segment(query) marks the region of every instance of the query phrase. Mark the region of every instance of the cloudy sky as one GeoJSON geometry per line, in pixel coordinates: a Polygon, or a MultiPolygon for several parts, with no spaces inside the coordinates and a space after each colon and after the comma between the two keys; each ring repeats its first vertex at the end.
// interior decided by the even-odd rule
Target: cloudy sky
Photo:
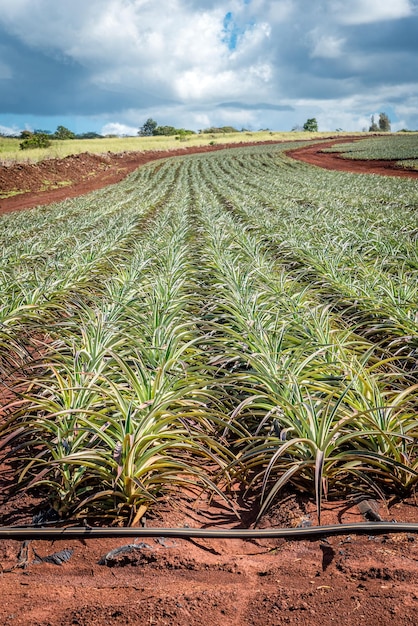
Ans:
{"type": "Polygon", "coordinates": [[[392,122],[392,129],[418,129],[418,0],[0,0],[0,132],[7,133],[25,128],[55,130],[60,123],[79,133],[89,131],[134,134],[149,116],[159,123],[198,130],[213,125],[232,125],[238,128],[288,130],[305,122],[307,118],[316,117],[320,130],[361,130],[369,125],[371,115],[386,111],[392,122]]]}

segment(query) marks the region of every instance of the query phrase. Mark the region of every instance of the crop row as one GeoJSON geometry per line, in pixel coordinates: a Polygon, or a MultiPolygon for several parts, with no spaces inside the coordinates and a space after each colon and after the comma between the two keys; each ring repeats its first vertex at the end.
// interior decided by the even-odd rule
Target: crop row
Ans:
{"type": "Polygon", "coordinates": [[[324,152],[340,152],[344,158],[351,159],[378,160],[389,160],[398,162],[399,166],[416,168],[416,164],[418,156],[418,133],[392,135],[362,139],[354,142],[338,146],[334,146],[324,149],[324,152]]]}
{"type": "Polygon", "coordinates": [[[323,171],[290,160],[283,154],[288,145],[232,150],[171,160],[141,168],[121,184],[62,205],[9,217],[0,225],[7,243],[4,254],[1,362],[16,398],[5,408],[1,447],[20,464],[19,485],[44,490],[59,515],[91,515],[136,522],[148,506],[183,484],[189,493],[207,487],[234,507],[232,484],[240,484],[249,499],[257,496],[259,518],[286,487],[315,494],[319,516],[324,495],[374,492],[385,498],[411,493],[418,481],[415,353],[417,347],[416,235],[418,227],[413,209],[418,193],[415,181],[383,180],[377,187],[374,178],[323,171]]]}

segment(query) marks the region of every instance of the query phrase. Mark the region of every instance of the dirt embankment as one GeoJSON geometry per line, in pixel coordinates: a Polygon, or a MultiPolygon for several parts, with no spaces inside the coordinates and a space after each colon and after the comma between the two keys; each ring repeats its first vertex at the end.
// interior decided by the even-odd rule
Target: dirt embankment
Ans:
{"type": "MultiPolygon", "coordinates": [[[[242,144],[221,144],[214,146],[208,146],[181,148],[175,150],[138,152],[109,153],[102,155],[86,153],[71,155],[62,159],[48,159],[35,164],[18,163],[7,166],[0,166],[0,213],[4,213],[57,202],[67,198],[75,197],[123,180],[129,173],[141,166],[152,161],[165,158],[196,153],[210,152],[232,147],[238,147],[261,144],[254,142],[242,144]],[[8,194],[15,194],[8,197],[1,197],[8,194]]],[[[262,144],[270,144],[275,142],[266,141],[262,144]]]]}

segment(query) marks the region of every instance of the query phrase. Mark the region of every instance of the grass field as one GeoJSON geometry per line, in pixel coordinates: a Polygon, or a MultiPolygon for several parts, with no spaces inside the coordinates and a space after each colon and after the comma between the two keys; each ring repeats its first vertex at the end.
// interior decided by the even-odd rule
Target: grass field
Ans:
{"type": "MultiPolygon", "coordinates": [[[[173,137],[158,136],[154,137],[136,137],[110,138],[87,140],[77,140],[53,141],[50,147],[41,149],[20,150],[19,144],[21,140],[12,138],[0,137],[0,163],[6,165],[13,162],[36,162],[44,159],[55,158],[62,158],[71,154],[76,154],[86,152],[103,154],[109,152],[164,150],[171,150],[192,146],[204,146],[213,143],[217,144],[230,143],[245,143],[257,141],[283,141],[302,140],[315,138],[328,137],[333,133],[287,132],[260,131],[258,132],[242,132],[222,134],[198,134],[189,136],[184,140],[177,140],[173,137]]],[[[338,133],[338,136],[344,136],[345,133],[338,133]]]]}
{"type": "Polygon", "coordinates": [[[100,516],[132,523],[160,498],[183,485],[213,490],[230,503],[230,484],[239,482],[250,498],[257,494],[260,516],[287,487],[316,496],[319,517],[323,497],[365,492],[388,498],[411,494],[418,483],[418,437],[416,359],[418,344],[417,181],[359,176],[314,168],[283,155],[290,143],[187,156],[148,164],[117,185],[59,204],[1,217],[0,226],[2,248],[0,360],[8,385],[21,393],[6,410],[0,438],[4,449],[17,458],[21,487],[46,487],[60,515],[100,516]]]}

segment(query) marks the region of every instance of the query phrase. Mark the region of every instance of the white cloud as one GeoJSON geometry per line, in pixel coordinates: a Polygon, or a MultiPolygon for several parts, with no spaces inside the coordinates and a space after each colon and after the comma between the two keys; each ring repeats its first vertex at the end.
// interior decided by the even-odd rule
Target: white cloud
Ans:
{"type": "Polygon", "coordinates": [[[408,117],[413,115],[417,113],[418,107],[418,94],[414,97],[410,98],[404,102],[395,106],[395,110],[398,116],[403,116],[408,117]]]}
{"type": "Polygon", "coordinates": [[[217,113],[217,125],[222,126],[235,126],[239,131],[242,127],[249,128],[258,128],[260,124],[258,112],[249,110],[241,110],[233,111],[220,107],[217,113]]]}
{"type": "Polygon", "coordinates": [[[0,60],[0,80],[4,80],[11,79],[13,75],[12,70],[9,65],[8,65],[0,60]]]}
{"type": "Polygon", "coordinates": [[[359,93],[338,99],[302,99],[292,102],[297,109],[300,123],[309,117],[316,117],[320,130],[335,130],[339,128],[348,131],[358,131],[369,128],[372,113],[377,121],[381,112],[386,112],[391,120],[392,131],[408,127],[412,129],[418,127],[418,122],[408,126],[408,117],[416,115],[418,100],[418,86],[413,90],[409,87],[399,85],[388,88],[388,86],[377,87],[372,91],[366,94],[359,93]],[[399,119],[394,122],[392,114],[387,108],[391,91],[393,96],[403,104],[391,107],[399,119]],[[413,107],[415,102],[415,111],[413,107]]]}
{"type": "Polygon", "coordinates": [[[122,123],[116,122],[111,122],[104,125],[101,130],[101,134],[105,136],[107,135],[128,136],[137,136],[139,127],[133,127],[122,123]]]}
{"type": "Polygon", "coordinates": [[[153,2],[141,0],[91,0],[87,3],[75,0],[71,3],[60,3],[58,9],[56,0],[39,0],[35,3],[24,0],[12,4],[7,0],[0,0],[1,20],[25,43],[44,50],[55,49],[89,70],[91,83],[107,89],[118,87],[139,89],[164,97],[198,100],[212,99],[222,92],[224,98],[235,97],[237,93],[249,94],[270,80],[271,73],[265,60],[253,62],[248,66],[248,59],[256,59],[264,54],[271,27],[265,22],[242,25],[237,50],[229,50],[224,40],[225,5],[215,3],[212,7],[191,9],[189,3],[182,0],[166,0],[163,9],[157,8],[153,2]]]}
{"type": "Polygon", "coordinates": [[[312,49],[310,54],[311,58],[339,58],[343,52],[343,47],[345,42],[344,38],[331,35],[323,35],[317,36],[317,33],[312,33],[313,42],[312,49]]]}
{"type": "Polygon", "coordinates": [[[344,24],[356,25],[403,18],[411,16],[414,11],[413,3],[409,0],[352,0],[348,2],[345,0],[331,0],[331,10],[337,15],[337,20],[344,24]]]}
{"type": "Polygon", "coordinates": [[[297,4],[298,0],[251,0],[250,4],[245,4],[240,0],[235,0],[232,6],[232,10],[238,14],[242,14],[249,18],[262,19],[274,24],[279,24],[285,22],[294,14],[297,9],[297,4]]]}
{"type": "Polygon", "coordinates": [[[268,8],[268,16],[270,20],[274,23],[281,23],[287,21],[291,17],[292,17],[296,9],[295,4],[293,0],[285,0],[281,2],[270,2],[268,8]]]}
{"type": "Polygon", "coordinates": [[[19,135],[21,131],[17,126],[10,127],[6,126],[0,125],[0,134],[8,136],[12,136],[19,135]]]}

